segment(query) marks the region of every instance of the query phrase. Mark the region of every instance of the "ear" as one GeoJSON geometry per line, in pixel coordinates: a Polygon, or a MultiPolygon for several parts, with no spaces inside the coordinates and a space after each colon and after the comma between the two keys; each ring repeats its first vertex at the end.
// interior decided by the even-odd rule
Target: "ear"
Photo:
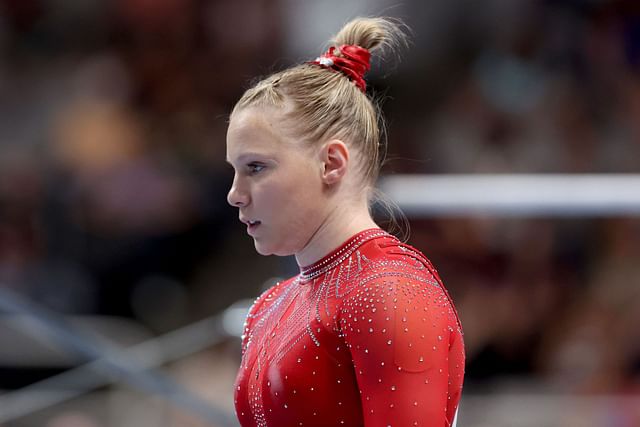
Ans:
{"type": "Polygon", "coordinates": [[[338,139],[334,139],[327,142],[323,147],[321,153],[323,165],[322,177],[324,184],[331,185],[339,182],[346,173],[349,162],[349,152],[348,148],[344,142],[338,139]]]}

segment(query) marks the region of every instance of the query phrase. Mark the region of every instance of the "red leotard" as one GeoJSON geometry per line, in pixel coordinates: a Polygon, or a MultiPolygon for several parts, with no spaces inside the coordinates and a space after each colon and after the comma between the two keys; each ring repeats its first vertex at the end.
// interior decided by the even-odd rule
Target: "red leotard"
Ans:
{"type": "Polygon", "coordinates": [[[464,371],[464,351],[461,327],[454,307],[433,266],[421,253],[380,229],[370,229],[359,233],[314,265],[303,268],[300,274],[274,286],[257,299],[247,318],[242,348],[243,356],[235,387],[235,405],[242,427],[337,426],[451,426],[461,394],[464,371]]]}

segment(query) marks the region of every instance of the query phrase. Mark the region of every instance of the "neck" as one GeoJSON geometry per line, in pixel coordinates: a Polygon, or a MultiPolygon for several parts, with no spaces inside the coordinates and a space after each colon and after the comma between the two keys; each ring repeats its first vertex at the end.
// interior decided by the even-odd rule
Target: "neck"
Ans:
{"type": "Polygon", "coordinates": [[[353,206],[342,208],[337,207],[331,211],[325,220],[316,231],[302,250],[295,254],[296,260],[300,267],[311,265],[322,258],[354,235],[364,230],[378,227],[371,217],[365,203],[364,207],[360,207],[354,210],[353,206]]]}

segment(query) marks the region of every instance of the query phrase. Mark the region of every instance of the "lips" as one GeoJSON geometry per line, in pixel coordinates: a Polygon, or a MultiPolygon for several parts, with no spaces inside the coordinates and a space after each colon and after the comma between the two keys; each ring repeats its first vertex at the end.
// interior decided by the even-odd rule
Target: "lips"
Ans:
{"type": "Polygon", "coordinates": [[[239,218],[240,222],[241,222],[247,225],[257,225],[261,223],[261,221],[257,220],[251,220],[247,218],[240,216],[239,218]]]}
{"type": "Polygon", "coordinates": [[[252,235],[255,230],[260,226],[261,222],[262,221],[256,220],[250,220],[246,218],[240,217],[240,221],[245,224],[247,225],[247,230],[248,234],[252,235]]]}

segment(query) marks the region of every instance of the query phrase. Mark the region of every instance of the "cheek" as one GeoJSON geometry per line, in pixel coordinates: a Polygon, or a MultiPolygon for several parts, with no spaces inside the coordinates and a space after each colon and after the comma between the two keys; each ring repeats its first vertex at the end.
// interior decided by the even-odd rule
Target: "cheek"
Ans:
{"type": "Polygon", "coordinates": [[[301,248],[297,247],[305,244],[324,218],[327,204],[325,202],[320,179],[307,171],[303,171],[292,177],[288,177],[277,182],[273,181],[264,185],[260,190],[256,192],[254,200],[264,216],[264,220],[269,222],[271,234],[270,242],[276,244],[275,240],[280,241],[277,245],[288,251],[294,251],[301,248]]]}
{"type": "Polygon", "coordinates": [[[289,171],[265,183],[264,187],[259,192],[261,201],[264,206],[281,207],[281,216],[286,217],[294,216],[298,213],[311,210],[315,210],[323,204],[322,184],[319,176],[313,173],[311,166],[306,167],[302,166],[294,170],[289,171]]]}
{"type": "Polygon", "coordinates": [[[287,193],[288,201],[286,210],[283,214],[283,219],[285,219],[292,233],[297,238],[305,244],[323,220],[326,214],[327,206],[322,190],[321,183],[308,178],[308,180],[300,180],[295,187],[289,189],[287,193]]]}
{"type": "Polygon", "coordinates": [[[291,204],[300,212],[316,212],[324,206],[324,199],[322,191],[322,184],[319,178],[308,170],[299,173],[295,178],[291,180],[286,192],[291,204]]]}

